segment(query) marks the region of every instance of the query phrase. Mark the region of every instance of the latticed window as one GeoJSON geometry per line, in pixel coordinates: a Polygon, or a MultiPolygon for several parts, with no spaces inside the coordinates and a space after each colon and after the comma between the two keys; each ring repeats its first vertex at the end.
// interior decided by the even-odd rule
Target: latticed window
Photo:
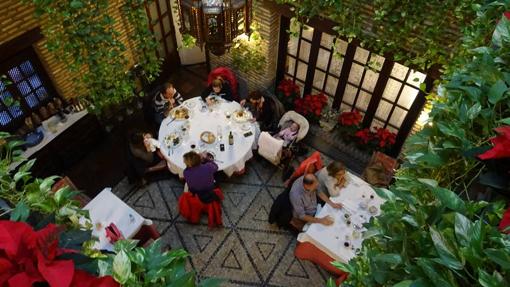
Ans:
{"type": "Polygon", "coordinates": [[[22,125],[24,118],[30,115],[55,97],[56,93],[53,88],[49,79],[45,73],[35,53],[32,48],[29,48],[6,61],[1,63],[0,68],[0,74],[4,76],[0,82],[0,124],[1,130],[7,131],[12,131],[22,125]]]}

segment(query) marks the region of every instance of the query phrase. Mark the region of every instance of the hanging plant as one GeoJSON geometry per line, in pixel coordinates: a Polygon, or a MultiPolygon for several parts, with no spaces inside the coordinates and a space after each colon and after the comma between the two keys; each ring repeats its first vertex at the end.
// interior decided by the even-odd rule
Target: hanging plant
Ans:
{"type": "Polygon", "coordinates": [[[182,48],[190,49],[196,47],[196,38],[189,34],[183,34],[182,37],[182,46],[179,47],[179,49],[184,49],[182,48]]]}
{"type": "MultiPolygon", "coordinates": [[[[47,40],[46,46],[50,52],[54,53],[57,59],[65,63],[68,69],[74,74],[77,88],[77,95],[88,98],[91,103],[89,109],[96,114],[100,114],[108,107],[126,103],[133,97],[134,84],[129,75],[125,73],[128,62],[124,54],[126,48],[120,40],[120,34],[115,28],[115,20],[110,14],[110,0],[75,0],[71,1],[63,0],[50,1],[24,0],[35,5],[35,14],[39,17],[44,16],[43,32],[47,40]]],[[[142,62],[153,75],[157,69],[153,64],[154,60],[148,60],[150,53],[143,53],[142,62]]],[[[152,46],[146,38],[146,32],[137,36],[142,46],[138,51],[145,51],[152,46]]],[[[135,27],[136,34],[141,33],[140,22],[135,27]]],[[[134,12],[135,18],[139,20],[140,14],[138,10],[134,12]]],[[[129,3],[136,5],[135,1],[129,3]]]]}
{"type": "Polygon", "coordinates": [[[263,69],[266,63],[266,59],[262,49],[263,40],[258,30],[258,25],[254,22],[251,27],[252,32],[249,36],[244,34],[234,39],[233,47],[231,49],[232,63],[235,68],[245,73],[250,71],[254,71],[263,69]]]}
{"type": "Polygon", "coordinates": [[[137,62],[144,72],[145,76],[149,82],[154,81],[161,71],[161,67],[162,59],[158,58],[156,54],[156,51],[158,44],[153,34],[148,27],[148,19],[145,8],[145,5],[149,5],[155,0],[125,0],[126,4],[122,7],[122,11],[128,21],[133,27],[134,31],[128,35],[137,45],[134,45],[135,57],[137,57],[137,62]]]}

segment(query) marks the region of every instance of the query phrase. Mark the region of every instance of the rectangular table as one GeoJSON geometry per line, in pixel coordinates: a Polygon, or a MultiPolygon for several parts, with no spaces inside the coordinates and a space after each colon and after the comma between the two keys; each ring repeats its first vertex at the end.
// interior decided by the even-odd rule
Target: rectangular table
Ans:
{"type": "Polygon", "coordinates": [[[303,232],[299,234],[298,241],[302,243],[308,242],[335,260],[346,263],[356,255],[357,248],[360,248],[362,243],[362,232],[366,230],[361,224],[369,221],[370,217],[377,216],[380,212],[380,205],[385,201],[378,196],[370,185],[355,175],[348,173],[348,181],[346,186],[341,191],[339,196],[330,198],[334,202],[339,202],[345,206],[341,209],[335,209],[326,204],[318,213],[315,217],[331,216],[334,220],[334,224],[327,226],[320,224],[312,224],[303,232]],[[349,246],[344,246],[345,242],[349,242],[349,246]],[[345,214],[349,214],[349,218],[345,218],[345,214]],[[372,213],[368,210],[372,207],[372,213]],[[350,224],[346,223],[350,220],[350,224]]]}
{"type": "Polygon", "coordinates": [[[111,192],[111,188],[105,188],[84,207],[84,209],[89,211],[91,222],[93,226],[92,233],[93,236],[99,238],[94,247],[100,250],[113,250],[113,246],[106,237],[105,229],[110,223],[114,223],[126,239],[132,238],[141,228],[145,221],[143,217],[114,194],[111,192]]]}

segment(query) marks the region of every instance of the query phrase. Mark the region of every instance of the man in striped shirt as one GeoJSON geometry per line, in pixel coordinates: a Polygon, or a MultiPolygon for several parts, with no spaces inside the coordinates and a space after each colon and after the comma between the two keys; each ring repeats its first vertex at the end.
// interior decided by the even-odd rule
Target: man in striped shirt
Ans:
{"type": "Polygon", "coordinates": [[[155,96],[153,101],[154,103],[154,108],[156,113],[155,118],[156,123],[159,125],[168,114],[171,109],[181,104],[185,100],[180,93],[178,93],[172,83],[167,82],[162,85],[160,92],[155,96]]]}

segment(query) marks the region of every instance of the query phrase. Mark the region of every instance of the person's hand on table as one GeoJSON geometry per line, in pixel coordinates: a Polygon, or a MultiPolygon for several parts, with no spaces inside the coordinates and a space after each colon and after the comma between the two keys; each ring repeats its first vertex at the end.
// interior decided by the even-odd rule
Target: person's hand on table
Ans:
{"type": "Polygon", "coordinates": [[[340,209],[344,206],[340,203],[330,202],[332,203],[329,203],[330,206],[336,209],[340,209]]]}
{"type": "Polygon", "coordinates": [[[246,100],[244,99],[240,101],[240,104],[243,108],[245,106],[246,102],[246,100]]]}
{"type": "Polygon", "coordinates": [[[323,225],[328,226],[332,225],[334,223],[334,219],[333,218],[329,216],[324,216],[326,217],[319,218],[319,223],[323,225]]]}
{"type": "Polygon", "coordinates": [[[209,98],[206,98],[206,102],[208,106],[214,105],[212,104],[214,103],[211,97],[207,97],[209,98]]]}

